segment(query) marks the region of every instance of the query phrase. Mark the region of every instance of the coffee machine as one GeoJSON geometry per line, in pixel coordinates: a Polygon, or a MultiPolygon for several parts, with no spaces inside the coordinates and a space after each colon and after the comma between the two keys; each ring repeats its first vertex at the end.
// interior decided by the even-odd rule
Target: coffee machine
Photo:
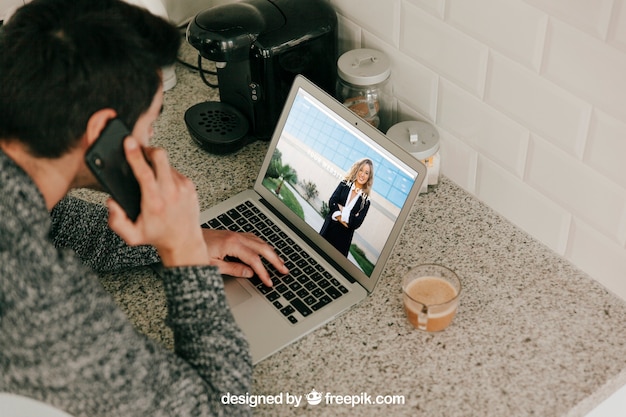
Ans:
{"type": "Polygon", "coordinates": [[[187,40],[203,58],[215,62],[221,104],[230,105],[245,117],[250,127],[250,134],[257,139],[266,140],[270,139],[294,78],[300,73],[331,94],[334,94],[336,79],[337,41],[337,14],[326,0],[242,0],[212,7],[196,15],[188,25],[186,34],[187,40]]]}

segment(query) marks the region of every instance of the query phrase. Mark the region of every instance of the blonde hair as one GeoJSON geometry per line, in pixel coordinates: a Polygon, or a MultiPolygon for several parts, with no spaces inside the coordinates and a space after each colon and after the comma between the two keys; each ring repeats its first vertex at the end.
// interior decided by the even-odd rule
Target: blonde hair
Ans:
{"type": "Polygon", "coordinates": [[[370,171],[368,181],[364,184],[363,193],[367,196],[372,188],[374,179],[374,165],[372,160],[368,158],[364,158],[355,162],[351,167],[347,173],[344,178],[345,182],[354,183],[356,180],[357,175],[361,167],[366,164],[370,166],[370,171]]]}

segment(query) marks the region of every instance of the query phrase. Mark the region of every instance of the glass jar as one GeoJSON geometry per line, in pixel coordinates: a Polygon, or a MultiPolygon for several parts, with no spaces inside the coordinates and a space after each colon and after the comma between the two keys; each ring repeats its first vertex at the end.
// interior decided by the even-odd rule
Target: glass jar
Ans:
{"type": "Polygon", "coordinates": [[[393,125],[387,132],[387,136],[396,143],[426,165],[427,169],[427,175],[420,189],[420,194],[429,192],[429,188],[437,186],[440,180],[441,159],[439,150],[440,146],[439,139],[439,135],[435,127],[428,123],[419,121],[405,121],[393,125]]]}
{"type": "Polygon", "coordinates": [[[345,53],[338,59],[338,75],[336,93],[337,99],[354,112],[368,122],[382,131],[386,130],[391,122],[391,108],[392,96],[390,78],[391,71],[390,62],[386,54],[372,49],[355,49],[345,53]]]}

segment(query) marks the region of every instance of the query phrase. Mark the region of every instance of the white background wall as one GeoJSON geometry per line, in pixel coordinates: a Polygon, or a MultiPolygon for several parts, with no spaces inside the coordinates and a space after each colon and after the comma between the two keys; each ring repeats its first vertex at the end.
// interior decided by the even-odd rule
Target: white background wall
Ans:
{"type": "Polygon", "coordinates": [[[421,119],[435,124],[441,136],[443,173],[553,250],[562,255],[626,301],[626,0],[330,0],[340,15],[340,50],[365,47],[384,50],[391,58],[397,121],[421,119]]]}
{"type": "Polygon", "coordinates": [[[0,21],[4,20],[7,14],[12,14],[15,9],[16,8],[24,4],[23,0],[0,0],[0,21]]]}

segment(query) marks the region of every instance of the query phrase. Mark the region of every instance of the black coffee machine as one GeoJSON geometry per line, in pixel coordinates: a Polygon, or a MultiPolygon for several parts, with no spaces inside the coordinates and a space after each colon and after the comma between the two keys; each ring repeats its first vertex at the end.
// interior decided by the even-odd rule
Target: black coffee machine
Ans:
{"type": "Polygon", "coordinates": [[[244,115],[250,126],[249,134],[258,139],[265,140],[270,139],[294,78],[298,74],[302,74],[328,92],[334,94],[336,78],[337,42],[337,15],[326,0],[242,0],[232,3],[213,7],[198,14],[187,26],[187,41],[198,50],[201,56],[216,63],[220,102],[232,106],[244,115]]]}

